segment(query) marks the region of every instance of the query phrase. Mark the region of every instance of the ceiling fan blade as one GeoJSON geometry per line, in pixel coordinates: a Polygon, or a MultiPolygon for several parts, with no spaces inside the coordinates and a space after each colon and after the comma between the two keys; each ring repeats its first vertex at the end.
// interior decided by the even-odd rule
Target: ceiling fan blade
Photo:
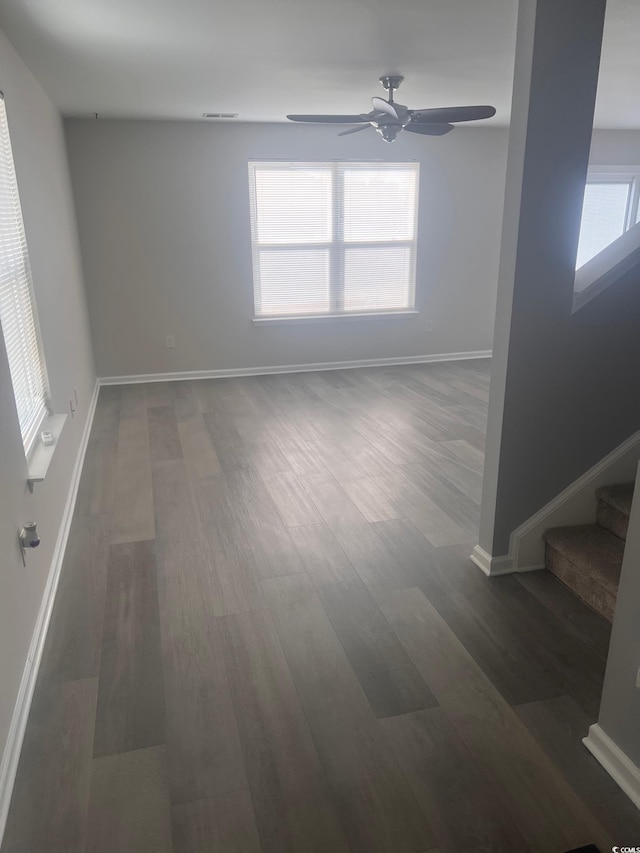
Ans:
{"type": "Polygon", "coordinates": [[[367,123],[368,124],[362,124],[358,126],[342,131],[336,135],[338,136],[344,136],[368,129],[371,126],[367,123]]]}
{"type": "Polygon", "coordinates": [[[303,122],[328,123],[344,123],[353,124],[368,121],[368,119],[364,118],[360,115],[287,115],[288,120],[303,122]]]}
{"type": "Polygon", "coordinates": [[[412,121],[422,123],[434,122],[438,123],[472,121],[490,118],[495,115],[496,111],[493,106],[485,105],[478,106],[468,106],[415,110],[411,111],[412,117],[412,121]]]}
{"type": "Polygon", "coordinates": [[[443,123],[418,124],[410,123],[403,128],[407,131],[424,135],[441,136],[446,134],[454,129],[454,125],[443,123]]]}
{"type": "Polygon", "coordinates": [[[374,97],[371,99],[373,107],[377,111],[382,112],[392,116],[394,118],[398,119],[398,114],[394,106],[394,105],[383,99],[378,97],[374,97]]]}

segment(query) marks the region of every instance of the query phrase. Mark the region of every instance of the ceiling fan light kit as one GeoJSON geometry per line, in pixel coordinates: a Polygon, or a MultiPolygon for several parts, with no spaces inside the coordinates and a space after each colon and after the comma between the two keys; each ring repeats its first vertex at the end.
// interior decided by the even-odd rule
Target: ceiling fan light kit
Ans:
{"type": "Polygon", "coordinates": [[[493,117],[496,112],[495,107],[486,105],[413,110],[395,101],[394,93],[405,78],[399,75],[384,75],[378,79],[388,93],[388,100],[378,97],[372,97],[372,112],[356,115],[287,115],[288,120],[300,122],[352,124],[358,125],[338,133],[339,136],[349,135],[372,127],[387,142],[393,142],[402,130],[423,135],[442,136],[454,129],[454,123],[481,120],[493,117]]]}

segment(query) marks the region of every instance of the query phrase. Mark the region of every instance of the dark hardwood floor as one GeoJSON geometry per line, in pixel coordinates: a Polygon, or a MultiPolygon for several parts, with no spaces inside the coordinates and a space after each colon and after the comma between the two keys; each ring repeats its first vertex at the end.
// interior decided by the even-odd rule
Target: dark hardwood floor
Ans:
{"type": "Polygon", "coordinates": [[[545,573],[487,579],[467,558],[477,538],[489,372],[488,362],[474,362],[111,387],[101,389],[55,606],[25,738],[2,853],[478,853],[558,853],[593,842],[605,850],[640,839],[640,815],[579,742],[597,715],[609,635],[608,624],[545,573]]]}

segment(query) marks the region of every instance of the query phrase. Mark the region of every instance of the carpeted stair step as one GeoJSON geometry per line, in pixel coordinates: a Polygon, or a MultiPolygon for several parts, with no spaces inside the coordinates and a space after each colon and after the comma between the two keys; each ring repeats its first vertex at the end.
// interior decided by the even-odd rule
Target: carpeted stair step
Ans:
{"type": "Polygon", "coordinates": [[[624,484],[600,487],[596,492],[597,502],[597,523],[625,541],[626,539],[634,489],[634,483],[624,484]]]}
{"type": "Polygon", "coordinates": [[[544,538],[546,543],[546,568],[587,604],[612,622],[625,543],[617,536],[597,524],[592,525],[553,528],[545,532],[544,538]]]}

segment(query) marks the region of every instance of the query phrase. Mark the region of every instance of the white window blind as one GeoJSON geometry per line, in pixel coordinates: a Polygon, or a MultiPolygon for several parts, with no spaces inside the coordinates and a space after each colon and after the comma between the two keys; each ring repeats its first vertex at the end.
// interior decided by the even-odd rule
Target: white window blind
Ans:
{"type": "Polygon", "coordinates": [[[640,170],[633,172],[616,174],[616,172],[590,173],[585,189],[576,266],[577,270],[594,257],[640,220],[640,211],[638,203],[640,194],[640,170]]]}
{"type": "Polygon", "coordinates": [[[417,163],[283,162],[249,162],[249,171],[254,278],[255,315],[261,317],[390,312],[412,309],[414,303],[415,267],[419,167],[417,163]]]}
{"type": "Polygon", "coordinates": [[[47,413],[48,385],[36,318],[27,247],[6,114],[4,98],[0,94],[0,319],[9,365],[22,437],[27,454],[47,413]]]}

